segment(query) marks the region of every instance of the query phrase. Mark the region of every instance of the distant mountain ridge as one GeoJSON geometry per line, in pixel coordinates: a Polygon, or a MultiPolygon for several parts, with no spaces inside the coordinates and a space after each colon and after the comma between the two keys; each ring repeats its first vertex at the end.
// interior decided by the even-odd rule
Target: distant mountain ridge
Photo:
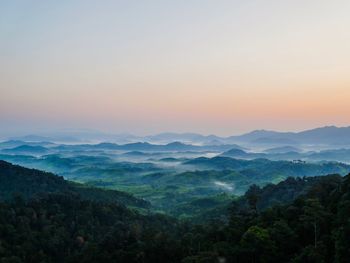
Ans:
{"type": "Polygon", "coordinates": [[[5,153],[16,154],[43,154],[47,153],[48,149],[42,146],[37,146],[25,145],[27,144],[19,146],[18,146],[14,148],[6,149],[2,149],[1,151],[5,153]]]}
{"type": "Polygon", "coordinates": [[[277,153],[281,153],[296,152],[300,152],[302,151],[298,148],[291,146],[283,146],[279,147],[276,147],[267,149],[263,152],[269,153],[273,153],[271,154],[277,153]]]}
{"type": "Polygon", "coordinates": [[[167,144],[175,142],[198,145],[217,145],[237,143],[241,143],[258,144],[262,145],[267,144],[283,145],[308,144],[321,144],[350,145],[350,126],[346,127],[326,126],[299,132],[283,132],[267,130],[256,130],[245,134],[225,137],[214,135],[203,135],[196,133],[175,133],[169,132],[146,136],[137,136],[129,134],[108,134],[100,132],[75,132],[71,134],[67,132],[61,134],[57,133],[50,136],[32,135],[20,137],[9,138],[15,140],[21,140],[31,142],[37,142],[42,141],[75,143],[92,142],[99,142],[106,141],[115,143],[126,144],[138,142],[145,142],[155,144],[167,144]]]}
{"type": "Polygon", "coordinates": [[[206,143],[214,141],[222,144],[237,143],[241,142],[252,143],[285,144],[303,144],[307,143],[326,144],[350,144],[350,126],[346,127],[327,126],[298,132],[282,132],[266,130],[256,130],[251,132],[236,136],[222,137],[214,135],[205,136],[203,135],[192,133],[167,133],[145,137],[145,138],[174,140],[175,139],[180,142],[184,140],[206,143]]]}
{"type": "Polygon", "coordinates": [[[233,136],[229,138],[233,141],[237,141],[255,143],[253,142],[264,143],[289,144],[309,144],[307,143],[316,144],[340,144],[338,145],[350,144],[350,127],[345,127],[327,126],[325,127],[317,128],[300,132],[279,132],[260,130],[262,131],[256,131],[246,134],[239,136],[233,136]]]}
{"type": "Polygon", "coordinates": [[[332,174],[338,174],[345,175],[350,172],[350,165],[336,162],[331,162],[309,163],[304,162],[282,161],[274,161],[262,158],[250,160],[237,159],[229,157],[219,156],[211,158],[202,157],[196,158],[185,162],[186,165],[192,165],[201,166],[206,169],[211,170],[211,169],[218,170],[233,170],[237,171],[244,170],[250,170],[250,175],[254,169],[259,176],[265,176],[267,171],[271,172],[272,171],[277,174],[284,172],[286,172],[288,176],[298,176],[296,177],[321,175],[332,174]]]}
{"type": "Polygon", "coordinates": [[[235,144],[211,145],[200,145],[202,146],[197,145],[185,144],[181,142],[173,142],[166,144],[153,144],[146,142],[140,142],[125,144],[119,145],[121,144],[109,143],[89,144],[67,145],[60,145],[51,149],[57,149],[61,150],[68,149],[66,150],[77,149],[81,150],[86,149],[100,149],[111,150],[134,151],[220,151],[226,151],[230,149],[235,148],[242,149],[241,147],[235,144]]]}
{"type": "Polygon", "coordinates": [[[209,135],[207,136],[195,133],[163,133],[155,135],[143,137],[144,141],[155,141],[172,142],[177,141],[181,142],[209,144],[211,143],[224,144],[237,143],[242,142],[251,143],[284,144],[302,144],[306,143],[329,144],[350,144],[350,126],[346,127],[327,126],[306,130],[299,132],[283,132],[267,130],[255,130],[251,132],[240,135],[224,137],[213,135],[209,135]]]}

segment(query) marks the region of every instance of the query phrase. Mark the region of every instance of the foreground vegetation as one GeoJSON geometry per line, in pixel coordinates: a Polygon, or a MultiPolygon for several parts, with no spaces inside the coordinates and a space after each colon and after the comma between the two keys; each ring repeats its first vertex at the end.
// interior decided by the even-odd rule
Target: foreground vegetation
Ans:
{"type": "Polygon", "coordinates": [[[311,178],[290,178],[276,185],[270,185],[263,187],[251,186],[244,196],[233,201],[228,211],[224,209],[216,211],[217,216],[210,219],[204,224],[197,225],[187,222],[182,222],[164,215],[150,214],[142,214],[123,205],[121,200],[101,199],[94,200],[93,196],[85,196],[71,188],[67,191],[49,191],[45,193],[39,190],[47,191],[55,180],[60,180],[63,185],[67,182],[42,172],[27,169],[1,162],[0,178],[20,176],[26,180],[2,187],[1,191],[21,190],[13,199],[4,198],[0,206],[0,262],[185,262],[348,262],[350,255],[350,175],[343,177],[336,175],[311,178]],[[26,191],[33,188],[33,183],[38,190],[34,194],[26,195],[26,191]],[[39,177],[42,184],[37,184],[39,177]]]}

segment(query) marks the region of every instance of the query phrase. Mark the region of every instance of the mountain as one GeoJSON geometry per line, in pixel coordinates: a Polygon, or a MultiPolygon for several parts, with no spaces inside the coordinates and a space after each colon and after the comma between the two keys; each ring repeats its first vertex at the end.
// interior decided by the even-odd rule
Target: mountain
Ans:
{"type": "Polygon", "coordinates": [[[345,127],[327,126],[325,127],[317,128],[299,132],[281,132],[266,130],[257,130],[244,134],[236,136],[223,137],[212,135],[206,136],[193,133],[186,133],[182,134],[174,133],[166,133],[144,137],[144,141],[163,142],[172,142],[177,141],[185,143],[205,144],[210,145],[214,142],[218,144],[247,143],[256,144],[285,145],[310,144],[343,145],[345,144],[350,145],[350,127],[345,127]]]}
{"type": "Polygon", "coordinates": [[[273,206],[278,205],[285,205],[291,203],[299,197],[309,195],[314,192],[318,188],[324,187],[328,187],[335,188],[340,185],[343,180],[342,176],[334,174],[336,175],[330,175],[310,177],[290,177],[282,181],[277,184],[269,184],[259,189],[255,186],[251,186],[245,194],[237,200],[241,204],[239,205],[245,204],[247,207],[249,200],[249,196],[253,190],[259,197],[257,203],[257,208],[260,210],[264,210],[273,206]]]}
{"type": "Polygon", "coordinates": [[[260,145],[282,145],[287,144],[296,145],[300,143],[296,140],[290,139],[290,138],[272,137],[264,137],[260,138],[250,141],[250,143],[260,145]]]}
{"type": "Polygon", "coordinates": [[[305,158],[309,159],[310,160],[323,161],[321,160],[340,161],[350,163],[350,149],[335,149],[333,150],[326,150],[317,152],[313,152],[305,153],[305,158]]]}
{"type": "Polygon", "coordinates": [[[193,144],[212,144],[213,141],[218,143],[220,144],[222,138],[218,136],[212,135],[205,136],[200,134],[194,133],[173,133],[170,132],[166,133],[162,133],[154,135],[144,137],[144,140],[149,142],[158,143],[169,143],[178,141],[179,142],[193,144]]]}
{"type": "Polygon", "coordinates": [[[218,156],[219,157],[208,158],[202,157],[187,161],[183,164],[200,167],[204,169],[226,170],[245,171],[247,175],[252,176],[254,175],[261,178],[265,177],[265,179],[270,178],[272,179],[276,176],[280,175],[297,177],[322,175],[331,174],[340,174],[344,175],[350,173],[350,165],[336,162],[307,163],[300,161],[275,161],[264,159],[244,160],[218,156]]]}
{"type": "Polygon", "coordinates": [[[288,160],[292,161],[294,160],[313,161],[311,162],[328,161],[350,163],[350,149],[334,149],[328,150],[303,152],[298,148],[290,146],[283,146],[281,147],[270,148],[261,153],[249,152],[237,149],[232,149],[221,154],[218,156],[250,160],[259,158],[263,158],[271,160],[288,160]]]}
{"type": "Polygon", "coordinates": [[[30,135],[19,137],[15,137],[10,139],[32,142],[46,141],[62,143],[98,143],[106,141],[121,144],[128,144],[138,142],[146,142],[152,144],[167,144],[175,142],[197,145],[206,145],[239,144],[243,143],[246,144],[286,145],[311,144],[334,145],[350,145],[350,127],[345,127],[328,126],[297,132],[282,132],[267,130],[256,130],[245,134],[225,137],[213,135],[203,135],[195,133],[175,133],[169,132],[146,136],[137,136],[129,134],[111,134],[95,131],[84,130],[80,131],[71,131],[57,132],[45,135],[30,135]]]}
{"type": "Polygon", "coordinates": [[[297,133],[298,134],[294,135],[296,140],[297,140],[304,143],[316,143],[333,144],[342,145],[346,144],[350,144],[350,126],[348,127],[347,127],[326,126],[326,127],[309,130],[297,133]]]}
{"type": "Polygon", "coordinates": [[[287,144],[291,145],[300,144],[307,144],[346,145],[350,145],[350,127],[345,127],[327,126],[319,128],[298,132],[280,132],[261,130],[254,131],[249,133],[238,136],[232,136],[228,138],[231,142],[242,142],[256,144],[287,144]]]}
{"type": "Polygon", "coordinates": [[[0,160],[0,200],[8,200],[15,194],[21,194],[26,200],[38,195],[45,193],[72,193],[77,195],[84,199],[96,201],[112,202],[113,203],[117,202],[125,205],[143,208],[147,208],[151,205],[142,199],[138,199],[127,193],[111,190],[103,190],[98,188],[90,187],[80,184],[64,180],[63,177],[54,175],[54,174],[41,171],[40,170],[30,169],[8,163],[0,160]]]}
{"type": "Polygon", "coordinates": [[[74,143],[93,142],[97,142],[108,139],[112,139],[108,136],[104,137],[105,134],[99,132],[87,130],[69,130],[65,131],[61,131],[45,133],[40,135],[34,134],[27,135],[23,136],[13,137],[9,139],[16,140],[20,140],[30,142],[49,141],[57,143],[74,143]]]}
{"type": "MultiPolygon", "coordinates": [[[[175,213],[185,215],[195,212],[198,221],[181,221],[164,215],[148,213],[142,214],[123,205],[119,198],[124,193],[115,191],[112,199],[107,198],[111,192],[74,184],[52,174],[24,168],[0,161],[0,229],[1,237],[0,252],[1,262],[50,262],[54,263],[77,262],[89,263],[98,262],[142,262],[146,263],[161,262],[177,263],[200,262],[244,262],[348,262],[350,241],[349,209],[350,197],[350,175],[344,176],[335,175],[301,178],[288,178],[276,185],[270,184],[261,188],[253,184],[243,196],[238,198],[222,193],[211,197],[195,198],[178,206],[175,213]],[[15,191],[23,196],[17,195],[10,197],[15,191]],[[80,188],[88,191],[79,192],[80,188]],[[203,217],[209,221],[203,222],[203,217]]],[[[216,174],[198,173],[177,174],[184,183],[197,177],[204,183],[216,174]]],[[[239,174],[224,172],[222,179],[234,178],[239,174]]],[[[179,198],[183,194],[177,194],[170,199],[179,198]]],[[[157,174],[158,179],[163,177],[157,174]]]]}
{"type": "Polygon", "coordinates": [[[55,146],[55,144],[51,142],[47,141],[30,142],[26,141],[16,140],[10,140],[6,141],[0,142],[0,149],[11,148],[13,148],[24,145],[32,146],[36,146],[49,147],[55,146]]]}
{"type": "Polygon", "coordinates": [[[17,147],[23,145],[27,144],[26,142],[18,140],[10,140],[6,141],[0,142],[0,149],[11,148],[17,147]]]}
{"type": "MultiPolygon", "coordinates": [[[[170,255],[174,259],[173,263],[181,261],[181,254],[172,255],[175,242],[174,238],[178,224],[174,219],[161,215],[143,214],[124,205],[130,205],[139,208],[148,208],[148,203],[124,193],[116,191],[108,191],[69,183],[62,178],[48,173],[24,168],[0,161],[0,231],[1,235],[0,256],[0,262],[50,262],[54,263],[69,262],[139,262],[141,256],[144,263],[159,262],[166,262],[170,255]]],[[[177,233],[183,235],[182,230],[177,233]]]]}
{"type": "Polygon", "coordinates": [[[122,145],[115,145],[115,149],[122,150],[133,151],[131,150],[140,151],[176,151],[180,152],[189,151],[224,151],[233,147],[240,148],[240,146],[236,145],[205,145],[201,146],[189,144],[187,144],[180,142],[177,141],[163,145],[157,144],[151,144],[146,142],[140,143],[141,142],[122,145]]]}
{"type": "Polygon", "coordinates": [[[299,148],[291,146],[280,146],[282,147],[277,147],[271,148],[264,150],[265,153],[274,154],[282,153],[295,152],[301,152],[301,150],[299,148]]]}
{"type": "Polygon", "coordinates": [[[105,143],[93,144],[88,144],[66,145],[60,145],[56,147],[52,147],[52,150],[65,151],[73,151],[96,150],[108,150],[131,151],[154,151],[152,152],[173,151],[177,152],[194,151],[198,152],[205,151],[214,151],[219,152],[226,151],[232,148],[242,149],[241,147],[235,144],[209,145],[203,145],[201,146],[197,145],[185,144],[181,142],[174,142],[166,144],[153,144],[146,142],[138,142],[120,145],[119,144],[111,143],[103,142],[105,143]]]}
{"type": "Polygon", "coordinates": [[[123,152],[122,156],[127,157],[143,157],[152,156],[152,154],[139,151],[132,151],[124,153],[123,152]]]}
{"type": "Polygon", "coordinates": [[[24,141],[33,142],[48,141],[52,141],[53,139],[52,137],[46,136],[36,135],[30,134],[32,135],[28,135],[17,137],[12,137],[11,140],[18,141],[24,141]]]}
{"type": "Polygon", "coordinates": [[[258,139],[263,138],[277,137],[281,135],[283,135],[287,136],[293,134],[291,133],[283,133],[274,131],[264,130],[257,130],[241,135],[228,137],[229,140],[249,141],[253,141],[258,139]]]}
{"type": "Polygon", "coordinates": [[[4,149],[0,150],[4,153],[11,154],[46,154],[48,151],[48,149],[42,146],[41,146],[22,145],[17,147],[8,149],[4,149]]]}
{"type": "Polygon", "coordinates": [[[229,223],[218,223],[209,230],[209,226],[203,228],[202,237],[198,243],[207,242],[210,236],[214,241],[204,250],[193,255],[185,262],[218,262],[216,251],[221,248],[219,255],[227,262],[279,262],[283,263],[292,262],[348,262],[350,255],[349,225],[350,175],[345,177],[331,176],[319,179],[315,177],[315,182],[292,180],[288,179],[283,185],[273,186],[263,190],[255,186],[249,189],[246,194],[246,207],[242,207],[238,202],[233,202],[230,211],[229,223]],[[282,201],[277,205],[273,205],[268,209],[258,209],[262,202],[278,199],[282,201]]]}
{"type": "Polygon", "coordinates": [[[220,156],[227,157],[237,158],[242,159],[249,159],[266,158],[267,156],[267,155],[263,153],[253,153],[247,152],[243,150],[234,148],[221,154],[220,156]]]}

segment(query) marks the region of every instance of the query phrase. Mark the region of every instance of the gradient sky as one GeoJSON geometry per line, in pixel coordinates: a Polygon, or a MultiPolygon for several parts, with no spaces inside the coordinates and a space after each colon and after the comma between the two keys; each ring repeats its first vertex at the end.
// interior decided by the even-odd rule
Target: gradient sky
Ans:
{"type": "Polygon", "coordinates": [[[350,1],[346,0],[239,0],[186,0],[62,1],[24,1],[9,0],[0,2],[0,130],[10,132],[15,130],[28,131],[62,128],[90,128],[112,132],[130,132],[138,134],[146,134],[166,131],[212,133],[223,135],[235,134],[258,128],[285,130],[300,130],[318,126],[331,125],[348,126],[350,121],[350,1]]]}

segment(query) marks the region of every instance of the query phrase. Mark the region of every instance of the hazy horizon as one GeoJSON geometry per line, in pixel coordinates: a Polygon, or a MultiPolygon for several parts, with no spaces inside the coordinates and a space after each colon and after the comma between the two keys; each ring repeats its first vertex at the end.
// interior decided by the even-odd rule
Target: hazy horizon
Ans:
{"type": "Polygon", "coordinates": [[[257,129],[297,131],[330,125],[347,126],[349,122],[350,80],[349,75],[350,47],[350,2],[341,0],[331,1],[208,1],[145,1],[140,2],[120,1],[15,1],[0,2],[0,127],[3,133],[33,133],[37,131],[67,128],[75,129],[84,127],[114,133],[130,133],[144,135],[165,132],[192,132],[225,136],[244,133],[257,129]]]}
{"type": "Polygon", "coordinates": [[[286,132],[290,132],[297,133],[305,131],[312,130],[320,128],[332,127],[341,128],[349,128],[350,125],[341,126],[331,125],[324,125],[326,126],[310,127],[312,128],[290,130],[276,129],[268,129],[258,128],[250,130],[239,132],[231,131],[233,132],[225,134],[215,133],[204,133],[193,131],[175,131],[167,130],[151,133],[139,133],[123,131],[100,130],[96,129],[88,128],[65,128],[49,129],[49,128],[37,130],[33,129],[29,130],[15,129],[8,131],[0,130],[0,140],[5,138],[6,139],[27,136],[41,136],[66,135],[84,134],[84,133],[89,134],[120,135],[127,135],[139,137],[144,137],[156,135],[169,133],[180,134],[197,134],[205,136],[213,135],[224,138],[226,137],[243,135],[251,132],[260,131],[265,130],[263,131],[286,132]]]}

